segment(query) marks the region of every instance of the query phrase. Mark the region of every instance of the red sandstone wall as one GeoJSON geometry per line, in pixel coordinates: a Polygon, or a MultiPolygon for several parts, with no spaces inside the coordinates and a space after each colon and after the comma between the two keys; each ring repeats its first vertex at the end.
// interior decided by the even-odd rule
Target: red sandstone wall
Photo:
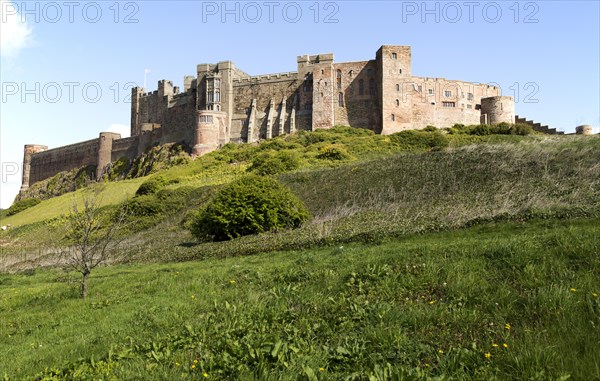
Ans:
{"type": "Polygon", "coordinates": [[[376,61],[371,61],[351,62],[334,64],[334,81],[333,88],[334,125],[343,125],[374,130],[378,128],[380,122],[377,93],[370,94],[369,83],[370,79],[376,80],[376,61]],[[360,84],[361,80],[363,84],[362,89],[362,95],[360,92],[360,84]],[[340,105],[340,94],[342,94],[342,105],[340,105]],[[341,76],[338,81],[338,69],[341,76]]]}
{"type": "Polygon", "coordinates": [[[30,181],[30,185],[53,176],[62,171],[68,171],[77,168],[89,165],[97,165],[98,149],[98,139],[95,139],[83,142],[61,147],[33,154],[31,158],[30,181]]]}

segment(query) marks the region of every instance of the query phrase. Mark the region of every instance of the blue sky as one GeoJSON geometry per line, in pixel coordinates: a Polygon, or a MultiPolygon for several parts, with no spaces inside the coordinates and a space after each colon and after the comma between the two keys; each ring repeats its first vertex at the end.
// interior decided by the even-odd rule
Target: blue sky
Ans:
{"type": "Polygon", "coordinates": [[[7,208],[20,188],[23,145],[31,143],[55,147],[97,137],[100,131],[129,131],[130,108],[127,97],[132,83],[143,86],[145,69],[149,69],[146,90],[156,90],[158,80],[167,78],[183,88],[183,75],[194,75],[197,64],[230,60],[251,75],[296,71],[296,56],[305,54],[334,53],[337,62],[373,59],[377,49],[383,44],[412,46],[413,75],[500,84],[504,95],[516,96],[516,113],[571,133],[579,124],[591,124],[599,133],[600,117],[600,10],[598,1],[459,1],[455,2],[389,1],[267,1],[245,2],[197,1],[61,1],[51,2],[1,0],[1,50],[0,157],[2,168],[0,207],[7,208]]]}

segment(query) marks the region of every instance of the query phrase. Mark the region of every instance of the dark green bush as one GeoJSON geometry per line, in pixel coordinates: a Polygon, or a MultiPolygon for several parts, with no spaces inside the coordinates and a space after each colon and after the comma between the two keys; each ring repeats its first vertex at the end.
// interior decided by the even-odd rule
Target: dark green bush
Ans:
{"type": "Polygon", "coordinates": [[[397,145],[404,149],[440,149],[448,146],[449,142],[447,137],[439,131],[432,132],[415,130],[403,131],[390,135],[390,140],[397,145]]]}
{"type": "Polygon", "coordinates": [[[26,198],[15,202],[8,208],[7,215],[10,216],[14,215],[24,210],[34,206],[42,202],[38,199],[34,198],[26,198]]]}
{"type": "Polygon", "coordinates": [[[348,160],[352,158],[352,155],[350,155],[343,144],[329,144],[320,148],[318,153],[317,158],[322,159],[336,161],[348,160]]]}
{"type": "Polygon", "coordinates": [[[213,240],[222,241],[264,232],[298,227],[310,217],[306,208],[298,198],[286,187],[273,178],[253,175],[248,175],[223,187],[205,208],[196,215],[191,225],[191,233],[201,241],[213,240]]]}
{"type": "Polygon", "coordinates": [[[533,134],[534,132],[533,128],[530,125],[526,124],[515,124],[512,129],[513,134],[524,136],[533,134]]]}
{"type": "Polygon", "coordinates": [[[153,194],[157,192],[168,184],[168,180],[161,176],[156,176],[150,178],[140,185],[136,192],[136,196],[140,196],[144,195],[153,194]]]}
{"type": "Polygon", "coordinates": [[[131,216],[140,217],[151,217],[159,215],[163,213],[165,209],[162,200],[158,199],[155,195],[143,195],[130,199],[126,204],[126,208],[131,216]]]}
{"type": "Polygon", "coordinates": [[[428,132],[433,132],[438,131],[437,127],[430,125],[427,126],[422,130],[428,132]]]}
{"type": "Polygon", "coordinates": [[[285,172],[297,169],[300,165],[300,160],[298,156],[295,152],[285,151],[279,151],[277,152],[266,152],[255,157],[252,161],[252,163],[248,170],[259,175],[271,175],[285,172]]]}

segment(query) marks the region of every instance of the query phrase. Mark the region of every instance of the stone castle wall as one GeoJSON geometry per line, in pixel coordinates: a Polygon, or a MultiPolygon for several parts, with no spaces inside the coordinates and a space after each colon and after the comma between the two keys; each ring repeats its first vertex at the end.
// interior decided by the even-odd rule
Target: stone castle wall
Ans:
{"type": "Polygon", "coordinates": [[[99,138],[87,141],[61,147],[30,154],[29,185],[53,176],[59,172],[72,170],[72,169],[90,165],[97,166],[99,143],[99,138]]]}
{"type": "Polygon", "coordinates": [[[148,92],[142,88],[132,88],[131,109],[131,138],[121,139],[118,134],[101,133],[98,139],[49,150],[42,146],[26,145],[24,156],[23,188],[59,172],[88,165],[97,165],[97,177],[101,177],[106,165],[123,157],[132,160],[154,144],[181,143],[194,155],[202,155],[231,142],[254,142],[301,130],[312,130],[342,125],[370,129],[377,133],[388,134],[408,129],[420,129],[430,125],[445,127],[458,123],[466,124],[514,122],[514,101],[509,97],[500,97],[500,90],[492,86],[440,78],[412,77],[411,47],[383,45],[375,54],[375,59],[363,61],[335,63],[333,54],[306,55],[297,57],[297,71],[252,77],[238,68],[231,61],[196,65],[196,76],[184,76],[184,93],[169,80],[160,80],[156,91],[148,92]]]}

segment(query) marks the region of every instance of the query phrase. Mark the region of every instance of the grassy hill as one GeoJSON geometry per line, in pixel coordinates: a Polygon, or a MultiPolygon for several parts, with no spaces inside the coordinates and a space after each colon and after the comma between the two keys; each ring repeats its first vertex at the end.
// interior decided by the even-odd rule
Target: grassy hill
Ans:
{"type": "Polygon", "coordinates": [[[489,130],[457,126],[444,134],[433,131],[413,131],[382,137],[363,130],[340,128],[278,138],[256,145],[231,145],[196,160],[141,178],[99,184],[95,189],[107,210],[125,200],[135,211],[122,248],[123,262],[93,271],[89,299],[78,300],[73,275],[56,268],[55,247],[61,246],[63,215],[85,190],[49,199],[9,217],[2,214],[2,223],[13,226],[0,234],[0,322],[0,352],[9,354],[0,359],[0,368],[11,379],[129,379],[427,379],[592,379],[600,377],[597,344],[600,340],[599,299],[600,137],[491,134],[489,130]],[[273,232],[222,242],[196,242],[187,229],[192,213],[208,203],[219,187],[247,173],[272,174],[308,206],[313,218],[298,230],[273,232]],[[154,193],[135,196],[137,188],[157,185],[154,193]]]}
{"type": "Polygon", "coordinates": [[[190,379],[349,380],[443,379],[564,379],[591,380],[600,377],[597,352],[600,339],[600,252],[599,218],[588,219],[495,223],[457,231],[410,236],[376,245],[352,244],[317,249],[266,253],[260,255],[170,264],[121,265],[99,269],[92,277],[91,297],[81,301],[69,275],[57,270],[0,276],[0,368],[15,380],[36,379],[138,379],[185,380],[190,379]]]}

